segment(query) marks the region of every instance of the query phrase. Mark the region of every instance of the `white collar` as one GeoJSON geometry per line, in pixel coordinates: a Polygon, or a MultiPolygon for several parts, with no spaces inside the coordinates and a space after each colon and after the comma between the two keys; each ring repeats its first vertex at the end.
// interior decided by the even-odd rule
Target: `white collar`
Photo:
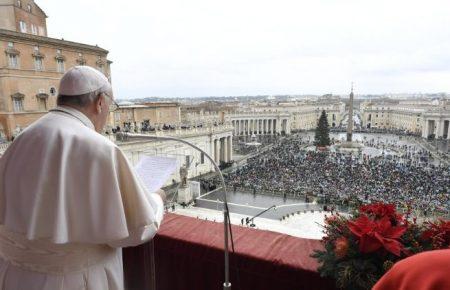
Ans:
{"type": "Polygon", "coordinates": [[[94,124],[92,122],[87,116],[80,111],[74,108],[68,106],[64,106],[60,105],[61,106],[58,106],[54,109],[49,110],[49,112],[61,112],[66,113],[74,117],[83,123],[84,125],[93,130],[95,130],[94,124]]]}

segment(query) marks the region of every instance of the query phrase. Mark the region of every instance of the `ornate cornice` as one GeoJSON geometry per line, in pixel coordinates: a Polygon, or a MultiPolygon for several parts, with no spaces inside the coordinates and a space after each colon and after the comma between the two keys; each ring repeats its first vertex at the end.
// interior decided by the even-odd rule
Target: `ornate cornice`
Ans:
{"type": "Polygon", "coordinates": [[[11,95],[12,100],[13,99],[24,99],[25,95],[19,92],[17,92],[11,95]]]}
{"type": "Polygon", "coordinates": [[[35,43],[52,45],[58,47],[65,48],[69,48],[73,49],[76,48],[93,52],[97,53],[108,54],[108,50],[95,46],[74,42],[41,36],[13,31],[4,29],[0,29],[0,39],[14,40],[30,42],[35,44],[35,43]]]}
{"type": "Polygon", "coordinates": [[[16,49],[9,47],[5,50],[5,53],[8,55],[20,55],[20,52],[16,49]]]}
{"type": "Polygon", "coordinates": [[[55,57],[56,60],[60,60],[65,61],[66,59],[66,57],[65,56],[61,54],[57,54],[55,57]]]}
{"type": "Polygon", "coordinates": [[[33,57],[38,58],[45,58],[45,55],[38,51],[35,51],[32,55],[33,57]]]}
{"type": "Polygon", "coordinates": [[[36,97],[40,99],[46,99],[50,96],[48,94],[44,93],[40,93],[36,94],[36,97]]]}

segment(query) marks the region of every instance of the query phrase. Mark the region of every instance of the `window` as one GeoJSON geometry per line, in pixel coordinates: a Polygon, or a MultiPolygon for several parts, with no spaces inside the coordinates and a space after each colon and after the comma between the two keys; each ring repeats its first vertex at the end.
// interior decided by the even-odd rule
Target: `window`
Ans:
{"type": "Polygon", "coordinates": [[[13,100],[14,110],[15,112],[19,112],[24,111],[23,104],[23,99],[21,98],[14,98],[13,100]]]}
{"type": "Polygon", "coordinates": [[[31,30],[32,34],[37,35],[38,33],[37,27],[33,24],[31,24],[31,30]]]}
{"type": "Polygon", "coordinates": [[[18,60],[18,56],[15,54],[8,54],[8,60],[9,64],[8,62],[10,68],[15,68],[15,69],[19,67],[18,60]]]}
{"type": "Polygon", "coordinates": [[[8,46],[9,48],[13,48],[14,47],[14,43],[12,42],[8,42],[8,46]]]}
{"type": "Polygon", "coordinates": [[[63,73],[65,71],[64,60],[62,59],[58,59],[56,60],[57,64],[57,72],[63,73]]]}
{"type": "Polygon", "coordinates": [[[52,96],[56,96],[56,88],[55,87],[51,87],[50,90],[50,95],[52,96]]]}
{"type": "Polygon", "coordinates": [[[39,109],[41,111],[47,111],[47,102],[46,98],[40,98],[38,99],[39,109]]]}
{"type": "Polygon", "coordinates": [[[43,27],[39,26],[38,28],[39,32],[40,37],[41,36],[45,36],[45,31],[43,27]]]}
{"type": "Polygon", "coordinates": [[[27,26],[25,22],[23,21],[19,21],[20,31],[20,32],[25,33],[27,32],[27,26]]]}
{"type": "Polygon", "coordinates": [[[204,164],[205,162],[205,157],[204,153],[201,153],[201,164],[204,164]]]}
{"type": "Polygon", "coordinates": [[[22,4],[20,0],[17,1],[17,6],[20,8],[22,8],[22,4]]]}
{"type": "Polygon", "coordinates": [[[32,12],[32,7],[29,3],[27,6],[27,8],[28,12],[32,12]]]}
{"type": "Polygon", "coordinates": [[[43,62],[41,57],[35,57],[35,70],[40,71],[44,70],[43,69],[43,62]]]}

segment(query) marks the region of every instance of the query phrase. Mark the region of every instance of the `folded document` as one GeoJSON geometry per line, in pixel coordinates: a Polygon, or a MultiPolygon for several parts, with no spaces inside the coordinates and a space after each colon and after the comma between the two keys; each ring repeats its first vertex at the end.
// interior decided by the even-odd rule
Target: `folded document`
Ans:
{"type": "Polygon", "coordinates": [[[139,161],[135,168],[139,176],[147,188],[150,192],[154,192],[159,189],[165,184],[168,179],[175,171],[177,167],[177,159],[175,158],[152,156],[143,156],[139,161]]]}

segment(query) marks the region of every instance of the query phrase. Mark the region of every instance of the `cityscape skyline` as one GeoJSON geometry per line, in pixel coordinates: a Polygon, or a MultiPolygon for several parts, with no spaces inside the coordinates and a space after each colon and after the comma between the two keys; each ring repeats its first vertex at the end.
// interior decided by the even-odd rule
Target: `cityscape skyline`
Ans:
{"type": "Polygon", "coordinates": [[[84,0],[73,3],[64,3],[53,0],[40,0],[36,2],[48,13],[49,36],[98,45],[109,50],[112,63],[112,79],[117,99],[136,99],[156,96],[161,97],[186,97],[268,95],[320,95],[330,93],[341,95],[348,94],[351,81],[355,82],[355,94],[390,94],[450,92],[450,72],[448,52],[450,48],[450,21],[445,12],[450,4],[439,0],[429,1],[425,7],[418,1],[368,1],[361,3],[351,0],[338,3],[323,0],[312,3],[301,1],[247,1],[243,3],[236,1],[219,4],[201,0],[186,2],[173,0],[165,1],[136,2],[136,6],[124,6],[119,3],[103,1],[92,2],[84,0]]]}

